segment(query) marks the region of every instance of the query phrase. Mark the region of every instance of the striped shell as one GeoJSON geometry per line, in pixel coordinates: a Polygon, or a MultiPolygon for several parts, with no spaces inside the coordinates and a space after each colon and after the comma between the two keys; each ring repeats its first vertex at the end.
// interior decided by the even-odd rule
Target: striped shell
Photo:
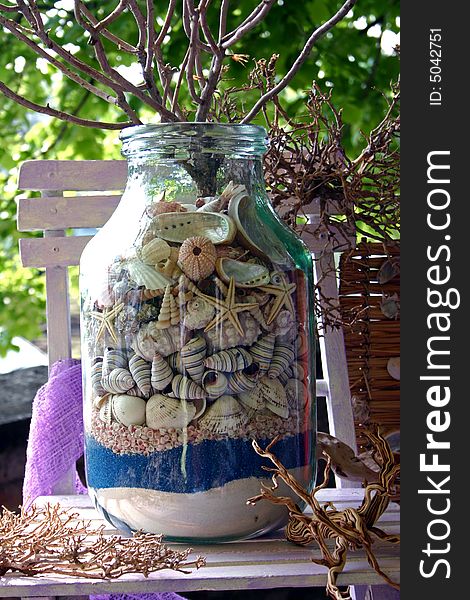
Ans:
{"type": "Polygon", "coordinates": [[[228,384],[227,377],[223,373],[219,371],[210,370],[205,372],[202,379],[202,383],[203,387],[207,394],[207,398],[213,399],[217,398],[223,395],[226,391],[228,384]]]}
{"type": "Polygon", "coordinates": [[[171,354],[167,357],[168,364],[172,370],[177,372],[181,374],[183,374],[183,364],[182,366],[180,351],[178,351],[171,354]]]}
{"type": "Polygon", "coordinates": [[[250,348],[250,353],[253,359],[259,366],[261,371],[267,371],[270,366],[274,350],[275,340],[275,336],[272,334],[267,334],[256,341],[250,348]]]}
{"type": "Polygon", "coordinates": [[[241,370],[251,365],[253,359],[250,353],[245,348],[231,348],[233,349],[224,350],[206,358],[204,363],[207,368],[214,369],[219,371],[230,372],[241,370]]]}
{"type": "Polygon", "coordinates": [[[127,263],[127,270],[132,281],[139,286],[143,286],[147,289],[152,290],[163,288],[173,281],[170,278],[159,272],[153,267],[139,260],[135,259],[127,263]]]}
{"type": "Polygon", "coordinates": [[[237,434],[250,418],[240,403],[232,396],[222,396],[211,405],[204,415],[199,421],[199,427],[215,434],[237,434]]]}
{"type": "Polygon", "coordinates": [[[276,342],[270,367],[268,371],[268,376],[273,379],[276,378],[287,370],[293,362],[295,358],[295,352],[291,345],[283,342],[276,342]]]}
{"type": "Polygon", "coordinates": [[[128,364],[127,355],[125,349],[117,349],[107,348],[104,354],[103,360],[102,371],[105,376],[109,374],[113,370],[117,368],[127,368],[128,364]]]}
{"type": "Polygon", "coordinates": [[[206,397],[206,392],[196,383],[187,377],[178,373],[172,380],[172,390],[175,396],[180,399],[186,400],[190,400],[204,398],[206,397]]]}
{"type": "Polygon", "coordinates": [[[259,370],[254,370],[251,366],[247,369],[227,374],[228,386],[227,394],[236,394],[248,391],[256,387],[260,374],[259,370]]]}
{"type": "Polygon", "coordinates": [[[138,425],[142,425],[145,423],[146,409],[146,402],[141,398],[135,396],[123,395],[117,395],[112,397],[112,415],[115,420],[125,426],[138,425]]]}
{"type": "Polygon", "coordinates": [[[236,227],[234,221],[227,215],[211,212],[193,212],[189,214],[173,213],[166,213],[158,215],[153,219],[153,230],[158,237],[171,242],[182,243],[189,237],[195,236],[203,236],[207,238],[214,244],[231,243],[235,237],[236,233],[236,227]]]}
{"type": "Polygon", "coordinates": [[[192,339],[185,345],[181,348],[180,355],[181,361],[184,368],[194,381],[201,383],[204,370],[204,361],[207,352],[206,347],[206,342],[204,338],[199,336],[192,339]]]}
{"type": "Polygon", "coordinates": [[[218,258],[216,265],[216,269],[219,276],[224,282],[229,283],[232,276],[237,287],[242,288],[250,288],[268,284],[270,280],[270,275],[268,269],[263,265],[252,263],[239,261],[228,258],[218,258]]]}
{"type": "Polygon", "coordinates": [[[156,394],[149,399],[146,406],[146,422],[147,426],[153,429],[170,428],[174,428],[181,429],[186,427],[196,414],[196,407],[192,403],[165,396],[160,394],[156,394]]]}
{"type": "Polygon", "coordinates": [[[96,360],[96,361],[92,366],[90,371],[90,375],[92,387],[94,392],[99,396],[103,396],[106,392],[101,384],[102,372],[103,360],[101,357],[100,360],[96,360]]]}
{"type": "Polygon", "coordinates": [[[115,368],[107,375],[101,378],[101,384],[105,390],[111,393],[118,394],[124,393],[133,387],[135,383],[130,372],[126,369],[122,368],[115,368]]]}
{"type": "Polygon", "coordinates": [[[214,270],[217,258],[216,250],[214,244],[206,237],[202,236],[188,237],[180,247],[178,263],[183,272],[193,281],[198,281],[207,278],[214,270]]]}
{"type": "Polygon", "coordinates": [[[135,354],[129,359],[129,370],[137,386],[145,398],[149,398],[151,391],[151,364],[139,356],[135,354]]]}
{"type": "Polygon", "coordinates": [[[107,396],[102,403],[99,412],[99,417],[101,421],[108,425],[112,424],[112,396],[108,395],[107,396]]]}
{"type": "Polygon", "coordinates": [[[140,258],[145,264],[154,266],[161,262],[169,258],[171,249],[167,242],[159,238],[155,238],[143,246],[140,252],[140,258]]]}
{"type": "Polygon", "coordinates": [[[264,407],[269,409],[270,411],[283,418],[289,417],[289,407],[286,393],[281,383],[277,380],[265,376],[260,379],[256,387],[249,392],[240,394],[239,398],[242,403],[247,406],[259,410],[264,407]]]}
{"type": "Polygon", "coordinates": [[[158,353],[153,359],[151,367],[151,384],[153,389],[160,391],[165,389],[171,382],[173,378],[173,371],[163,357],[162,358],[158,353]]]}

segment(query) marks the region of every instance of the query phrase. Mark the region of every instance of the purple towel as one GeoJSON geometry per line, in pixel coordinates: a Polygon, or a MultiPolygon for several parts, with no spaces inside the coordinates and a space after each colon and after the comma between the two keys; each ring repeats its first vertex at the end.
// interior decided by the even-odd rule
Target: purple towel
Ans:
{"type": "MultiPolygon", "coordinates": [[[[39,389],[34,400],[27,452],[27,458],[23,491],[23,501],[25,506],[30,506],[38,496],[51,494],[53,488],[70,470],[83,453],[84,431],[82,405],[82,378],[80,361],[73,359],[66,359],[52,364],[48,382],[39,389]]],[[[159,594],[90,596],[90,600],[185,600],[176,593],[161,593],[159,594]]],[[[88,491],[82,484],[75,469],[75,491],[80,494],[84,494],[88,491]]]]}

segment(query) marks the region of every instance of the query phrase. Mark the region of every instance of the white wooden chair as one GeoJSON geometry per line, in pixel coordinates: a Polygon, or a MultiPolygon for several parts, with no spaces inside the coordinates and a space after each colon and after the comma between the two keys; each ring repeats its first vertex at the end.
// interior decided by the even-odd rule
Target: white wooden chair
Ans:
{"type": "MultiPolygon", "coordinates": [[[[45,269],[47,290],[47,326],[49,363],[71,356],[70,318],[68,284],[68,267],[77,264],[89,236],[65,235],[68,229],[97,228],[104,224],[117,206],[126,181],[127,171],[126,161],[28,161],[21,166],[19,181],[19,189],[41,191],[41,198],[20,198],[18,204],[18,230],[23,231],[43,231],[43,238],[20,239],[21,260],[24,266],[45,269]]],[[[11,578],[6,586],[0,581],[0,596],[79,596],[91,593],[143,593],[159,591],[173,591],[251,589],[325,586],[326,570],[309,561],[315,550],[286,545],[281,531],[269,536],[256,540],[197,548],[198,552],[207,556],[209,566],[189,576],[163,571],[147,579],[140,577],[127,577],[115,582],[89,582],[72,579],[62,580],[50,578],[46,581],[11,578]]],[[[343,337],[340,330],[325,335],[320,341],[324,378],[317,382],[317,395],[326,396],[331,433],[355,448],[355,438],[343,337]]],[[[355,598],[389,598],[389,588],[382,586],[383,581],[368,565],[363,553],[350,553],[346,569],[339,579],[339,585],[352,585],[355,598]]],[[[324,235],[320,230],[315,237],[309,236],[309,245],[316,258],[315,264],[317,279],[326,273],[321,284],[326,297],[337,297],[337,282],[331,267],[335,258],[332,252],[324,253],[325,243],[324,235]]],[[[54,498],[64,505],[74,507],[84,518],[102,521],[87,497],[73,495],[71,474],[56,486],[54,498]]],[[[376,554],[383,569],[395,580],[399,579],[399,563],[397,547],[378,542],[376,554]]],[[[338,508],[359,503],[363,497],[362,489],[324,489],[320,499],[333,501],[338,508]]],[[[391,532],[397,532],[399,527],[398,505],[392,504],[381,520],[381,526],[391,532]]],[[[314,204],[307,208],[312,230],[319,212],[314,204]]],[[[50,497],[37,500],[41,502],[50,501],[50,497]]]]}

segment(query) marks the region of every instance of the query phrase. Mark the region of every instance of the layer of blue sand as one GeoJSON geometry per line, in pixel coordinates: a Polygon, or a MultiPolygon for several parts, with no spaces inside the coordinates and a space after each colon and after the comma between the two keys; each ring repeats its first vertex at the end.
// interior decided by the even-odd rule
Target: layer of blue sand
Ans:
{"type": "MultiPolygon", "coordinates": [[[[161,452],[155,452],[148,456],[134,454],[120,455],[114,453],[100,444],[91,436],[87,436],[86,449],[87,482],[91,488],[125,487],[150,489],[180,493],[192,493],[222,486],[230,481],[251,477],[263,477],[270,476],[260,467],[273,465],[268,460],[262,458],[256,454],[250,442],[241,439],[207,440],[195,445],[189,444],[186,449],[186,455],[183,459],[183,446],[161,452]]],[[[283,438],[273,447],[273,451],[287,469],[294,468],[312,463],[312,453],[311,432],[283,438]]],[[[261,440],[259,444],[263,447],[269,442],[261,440]]]]}

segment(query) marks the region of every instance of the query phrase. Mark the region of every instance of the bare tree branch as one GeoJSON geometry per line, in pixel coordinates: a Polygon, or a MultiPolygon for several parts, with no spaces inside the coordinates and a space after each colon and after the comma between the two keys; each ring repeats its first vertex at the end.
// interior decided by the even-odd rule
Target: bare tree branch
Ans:
{"type": "Polygon", "coordinates": [[[316,41],[336,25],[339,21],[343,19],[355,4],[357,0],[347,0],[337,12],[336,14],[313,32],[307,41],[302,51],[288,72],[277,85],[267,92],[260,98],[249,112],[240,123],[249,123],[269,100],[280,93],[289,83],[298,71],[309,55],[316,41]]]}
{"type": "Polygon", "coordinates": [[[84,4],[82,4],[81,11],[95,29],[100,32],[102,36],[106,38],[110,41],[117,45],[118,48],[127,52],[131,54],[137,54],[137,48],[126,41],[122,39],[108,31],[106,27],[101,27],[100,25],[104,20],[100,22],[91,12],[84,4]]]}
{"type": "Polygon", "coordinates": [[[230,0],[222,0],[220,12],[219,25],[219,32],[218,41],[219,46],[226,32],[227,20],[229,5],[230,0]]]}
{"type": "Polygon", "coordinates": [[[238,41],[249,31],[261,22],[273,6],[276,0],[263,0],[237,28],[232,32],[224,36],[222,40],[222,48],[227,49],[238,41]]]}

